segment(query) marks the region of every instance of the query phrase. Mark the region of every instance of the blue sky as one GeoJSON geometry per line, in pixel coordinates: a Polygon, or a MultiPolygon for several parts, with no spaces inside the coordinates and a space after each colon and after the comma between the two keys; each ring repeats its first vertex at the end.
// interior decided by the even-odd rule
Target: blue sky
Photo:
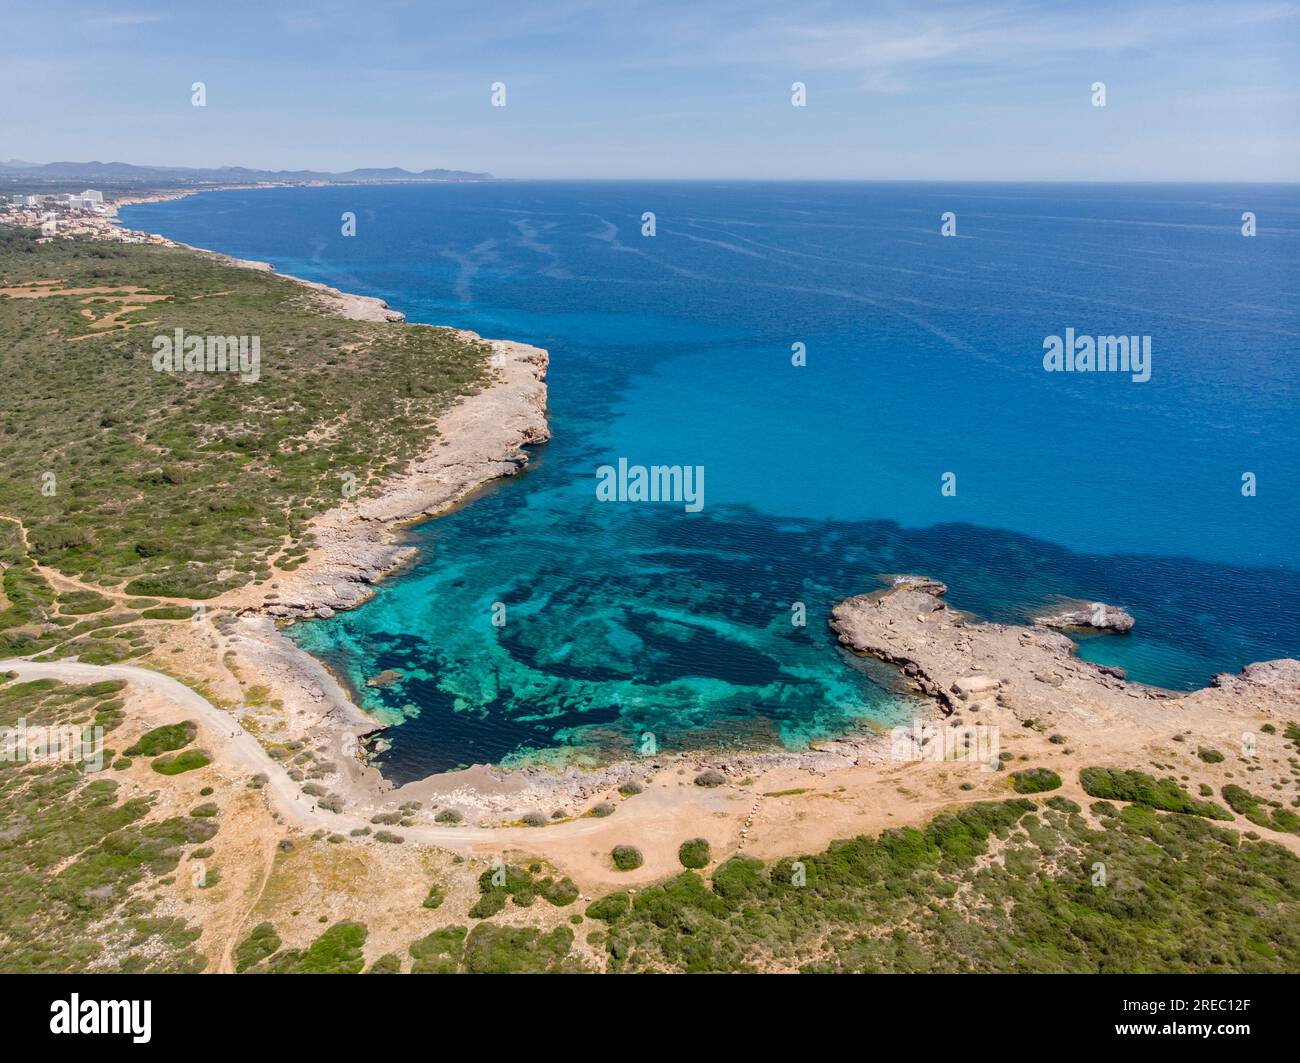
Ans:
{"type": "Polygon", "coordinates": [[[81,3],[6,3],[0,39],[0,158],[335,169],[392,165],[487,170],[503,177],[677,177],[1109,180],[1300,180],[1300,7],[1272,0],[1202,3],[1082,2],[730,2],[589,3],[582,0],[276,3],[81,3]],[[207,83],[208,106],[189,105],[193,81],[207,83]],[[490,106],[490,85],[507,84],[507,107],[490,106]],[[790,86],[807,84],[807,107],[791,107],[790,86]],[[1106,83],[1107,107],[1090,105],[1094,81],[1106,83]]]}

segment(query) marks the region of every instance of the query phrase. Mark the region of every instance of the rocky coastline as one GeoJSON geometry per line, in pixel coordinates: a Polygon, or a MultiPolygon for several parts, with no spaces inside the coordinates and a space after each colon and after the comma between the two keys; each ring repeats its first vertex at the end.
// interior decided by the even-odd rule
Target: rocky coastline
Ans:
{"type": "MultiPolygon", "coordinates": [[[[487,340],[495,380],[480,392],[462,399],[439,419],[432,446],[402,472],[385,483],[378,494],[341,505],[316,518],[311,525],[316,544],[302,567],[279,576],[260,602],[244,610],[281,619],[312,616],[329,618],[335,611],[354,607],[372,595],[371,585],[403,564],[414,551],[400,542],[401,528],[445,512],[485,483],[520,472],[528,463],[526,448],[548,440],[545,376],[549,354],[540,348],[504,340],[487,340]]],[[[479,342],[477,334],[461,332],[462,339],[479,342]]]]}
{"type": "MultiPolygon", "coordinates": [[[[465,339],[489,345],[493,382],[443,413],[429,449],[373,497],[349,502],[315,518],[316,544],[304,564],[267,585],[243,589],[228,601],[232,614],[222,629],[224,648],[283,704],[289,734],[327,743],[338,756],[340,796],[363,811],[421,798],[478,818],[482,826],[502,825],[531,812],[581,815],[588,802],[607,798],[623,783],[674,773],[688,782],[694,773],[712,768],[731,781],[791,770],[818,776],[889,763],[888,735],[864,733],[845,736],[803,751],[701,752],[663,755],[601,766],[477,765],[395,787],[365,760],[362,739],[382,730],[324,665],[285,637],[278,626],[306,617],[327,617],[367,600],[375,583],[401,566],[414,551],[400,541],[403,528],[448,511],[490,480],[519,473],[528,463],[527,448],[550,438],[546,417],[547,352],[525,344],[461,333],[465,339]]],[[[1164,710],[1212,709],[1220,715],[1272,713],[1300,708],[1300,662],[1288,660],[1251,665],[1237,676],[1218,676],[1214,686],[1182,695],[1125,681],[1122,671],[1080,661],[1066,630],[1087,629],[1121,632],[1133,628],[1132,615],[1102,603],[1078,603],[1037,619],[1034,627],[983,623],[949,608],[944,584],[919,576],[894,576],[886,589],[845,599],[833,608],[829,623],[846,651],[892,664],[918,697],[917,715],[942,716],[950,727],[967,722],[1094,726],[1105,720],[1132,721],[1139,703],[1164,710]]],[[[379,299],[346,293],[322,284],[287,276],[314,294],[325,313],[405,327],[404,316],[379,299]]],[[[274,272],[270,264],[220,256],[236,266],[274,272]]]]}
{"type": "Polygon", "coordinates": [[[1191,716],[1208,709],[1220,716],[1294,714],[1300,707],[1300,661],[1288,659],[1250,664],[1240,674],[1216,676],[1212,686],[1181,693],[1128,681],[1120,670],[1093,664],[1075,656],[1076,644],[1067,635],[1042,625],[1032,627],[981,622],[950,608],[943,598],[947,588],[941,583],[921,577],[901,578],[884,591],[850,597],[834,607],[830,623],[841,644],[856,653],[899,665],[917,692],[934,698],[945,710],[951,723],[1092,728],[1108,724],[1143,726],[1173,710],[1191,716]]]}

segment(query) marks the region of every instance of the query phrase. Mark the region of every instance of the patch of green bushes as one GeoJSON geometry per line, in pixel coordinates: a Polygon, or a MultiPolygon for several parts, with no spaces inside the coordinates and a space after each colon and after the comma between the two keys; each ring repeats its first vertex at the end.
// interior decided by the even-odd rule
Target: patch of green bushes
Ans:
{"type": "Polygon", "coordinates": [[[1013,772],[1011,776],[1014,792],[1021,794],[1031,794],[1045,792],[1057,789],[1062,785],[1062,780],[1056,772],[1046,768],[1039,767],[1013,772]]]}
{"type": "Polygon", "coordinates": [[[1089,767],[1080,771],[1080,781],[1083,788],[1090,796],[1108,800],[1128,801],[1141,806],[1161,811],[1177,812],[1221,820],[1232,820],[1230,813],[1214,802],[1200,801],[1192,797],[1171,777],[1159,780],[1143,772],[1089,767]]]}
{"type": "Polygon", "coordinates": [[[192,721],[184,721],[180,723],[161,726],[145,733],[124,751],[124,755],[152,757],[182,748],[194,740],[197,734],[197,724],[192,721]]]}
{"type": "Polygon", "coordinates": [[[154,771],[164,775],[170,776],[201,768],[211,763],[211,756],[204,750],[185,750],[176,754],[167,754],[157,758],[151,762],[151,767],[154,771]]]}
{"type": "MultiPolygon", "coordinates": [[[[1237,834],[1197,815],[1163,814],[1136,803],[1119,810],[1102,799],[1093,805],[1104,825],[1091,828],[1075,803],[1055,796],[1040,810],[1028,799],[981,803],[936,817],[922,828],[902,828],[836,842],[820,853],[768,864],[743,856],[724,861],[709,882],[689,870],[635,894],[613,893],[592,902],[586,913],[609,927],[591,941],[603,949],[606,971],[738,972],[793,968],[817,972],[1000,972],[1287,971],[1300,964],[1300,859],[1276,844],[1242,842],[1237,834]],[[1093,864],[1106,864],[1109,886],[1093,885],[1093,864]]],[[[1133,779],[1115,789],[1134,793],[1133,779]]]]}
{"type": "Polygon", "coordinates": [[[708,841],[703,838],[694,838],[682,843],[678,850],[679,862],[688,869],[699,869],[707,866],[711,859],[711,849],[708,841]]]}
{"type": "Polygon", "coordinates": [[[1221,793],[1228,806],[1252,823],[1279,832],[1300,834],[1300,816],[1274,802],[1269,802],[1234,783],[1223,786],[1221,793]]]}

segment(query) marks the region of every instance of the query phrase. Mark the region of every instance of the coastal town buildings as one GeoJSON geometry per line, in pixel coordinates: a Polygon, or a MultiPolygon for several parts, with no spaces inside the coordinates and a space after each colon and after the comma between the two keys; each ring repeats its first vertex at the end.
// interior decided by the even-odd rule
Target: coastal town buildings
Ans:
{"type": "Polygon", "coordinates": [[[0,202],[0,223],[18,227],[41,228],[44,234],[42,239],[83,237],[137,244],[171,244],[162,236],[124,229],[118,224],[113,206],[105,204],[103,192],[88,188],[77,193],[35,194],[17,193],[0,202]]]}

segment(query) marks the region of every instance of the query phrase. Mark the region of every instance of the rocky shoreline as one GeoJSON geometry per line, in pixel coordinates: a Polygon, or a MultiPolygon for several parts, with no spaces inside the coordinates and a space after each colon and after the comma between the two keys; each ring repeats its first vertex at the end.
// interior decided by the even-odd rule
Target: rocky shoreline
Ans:
{"type": "MultiPolygon", "coordinates": [[[[477,394],[462,399],[438,420],[432,446],[372,497],[341,505],[317,517],[310,526],[317,543],[301,566],[237,597],[235,622],[226,628],[227,645],[285,705],[293,732],[326,744],[337,757],[343,778],[335,786],[351,801],[364,806],[436,798],[464,813],[512,817],[531,806],[576,805],[599,798],[627,781],[672,770],[691,773],[712,769],[734,778],[780,769],[797,769],[818,775],[884,759],[886,746],[879,735],[848,735],[802,751],[771,750],[740,753],[699,751],[586,767],[476,765],[395,787],[366,761],[365,742],[388,726],[359,708],[338,676],[280,632],[277,625],[305,617],[325,618],[359,605],[373,595],[373,584],[401,568],[416,551],[400,540],[403,529],[449,511],[490,481],[518,473],[527,466],[527,448],[550,439],[546,410],[548,351],[515,341],[487,339],[462,329],[461,338],[489,345],[494,381],[477,394]]],[[[356,295],[276,271],[270,262],[238,259],[204,248],[191,248],[239,267],[268,272],[300,284],[322,298],[324,311],[355,320],[403,323],[406,316],[378,298],[356,295]]]]}
{"type": "MultiPolygon", "coordinates": [[[[321,662],[284,635],[278,626],[305,617],[329,618],[337,611],[356,607],[373,594],[373,584],[401,567],[416,551],[401,541],[402,529],[450,510],[488,482],[523,471],[529,461],[526,449],[551,438],[546,416],[548,351],[524,343],[484,338],[467,330],[454,330],[464,342],[486,345],[491,381],[478,392],[463,397],[439,417],[426,452],[386,481],[376,495],[348,502],[318,516],[309,524],[316,543],[295,571],[279,573],[271,583],[244,588],[210,604],[228,607],[234,615],[221,626],[225,648],[282,705],[292,737],[319,742],[331,751],[341,775],[336,786],[351,800],[368,807],[394,790],[392,784],[366,761],[363,741],[387,726],[359,708],[341,681],[321,662]]],[[[401,328],[433,326],[407,324],[405,314],[378,298],[348,292],[278,271],[269,262],[240,258],[160,237],[166,244],[208,255],[235,267],[273,274],[304,288],[318,301],[322,312],[353,320],[376,322],[401,328]]],[[[108,223],[121,231],[115,208],[130,203],[174,200],[198,193],[190,190],[132,197],[115,202],[108,223]]],[[[509,790],[504,769],[495,769],[500,790],[509,790]]]]}
{"type": "MultiPolygon", "coordinates": [[[[486,482],[519,472],[528,462],[523,447],[540,444],[551,438],[546,417],[548,351],[519,342],[484,338],[468,330],[453,330],[464,342],[487,345],[493,381],[479,392],[463,398],[439,418],[429,451],[384,484],[377,496],[338,506],[317,517],[310,526],[318,544],[298,570],[277,576],[275,589],[239,608],[242,615],[263,614],[278,618],[332,615],[335,610],[355,607],[371,595],[368,585],[397,569],[412,551],[396,541],[399,528],[445,512],[486,482]]],[[[320,300],[323,312],[351,320],[406,325],[406,315],[380,298],[342,291],[329,285],[278,272],[270,262],[235,257],[169,239],[166,243],[211,256],[232,266],[272,274],[309,290],[320,300]]],[[[140,196],[116,201],[111,218],[116,225],[116,207],[130,203],[170,201],[219,188],[140,196]]]]}
{"type": "MultiPolygon", "coordinates": [[[[948,608],[944,584],[922,577],[899,577],[886,589],[846,599],[834,607],[828,622],[847,651],[892,663],[918,696],[917,718],[960,731],[979,724],[1011,733],[1053,732],[1053,742],[1099,728],[1111,734],[1132,733],[1139,742],[1176,724],[1204,728],[1207,733],[1239,734],[1263,718],[1288,719],[1300,712],[1300,661],[1288,659],[1252,664],[1236,675],[1216,675],[1213,686],[1183,693],[1128,682],[1109,669],[1078,659],[1071,638],[1048,628],[987,623],[948,608]]],[[[849,735],[804,751],[693,752],[634,759],[593,767],[475,765],[394,787],[373,768],[355,760],[346,769],[345,798],[359,806],[390,809],[412,800],[455,810],[479,826],[507,826],[530,814],[566,819],[582,815],[596,802],[617,801],[619,786],[677,778],[688,787],[695,773],[714,769],[730,784],[771,774],[841,777],[851,769],[887,770],[893,762],[890,734],[849,735]]],[[[254,636],[264,644],[279,639],[278,665],[289,669],[290,684],[311,692],[315,722],[333,736],[373,733],[379,725],[354,706],[326,669],[281,636],[264,617],[242,623],[266,625],[254,636]],[[303,677],[294,666],[305,657],[316,671],[303,677]]]]}
{"type": "MultiPolygon", "coordinates": [[[[307,617],[329,618],[337,611],[354,608],[373,595],[373,585],[405,564],[416,551],[401,541],[402,529],[450,510],[488,482],[523,471],[528,462],[527,447],[542,444],[551,437],[546,416],[548,351],[522,343],[482,338],[470,331],[456,330],[463,341],[486,344],[492,381],[477,393],[463,397],[439,418],[427,451],[383,484],[378,494],[348,502],[318,516],[309,524],[316,541],[298,569],[278,574],[272,582],[240,592],[232,603],[236,617],[225,629],[227,648],[283,703],[292,732],[326,744],[341,770],[340,788],[351,801],[371,806],[394,789],[366,760],[363,741],[386,727],[357,706],[346,688],[326,666],[286,637],[276,625],[307,617]]],[[[430,327],[405,324],[405,316],[377,298],[342,292],[329,286],[278,273],[322,298],[324,311],[355,320],[384,322],[400,327],[430,327]]],[[[269,263],[234,259],[208,250],[236,266],[274,273],[269,263]]]]}
{"type": "MultiPolygon", "coordinates": [[[[540,348],[505,340],[487,340],[495,380],[480,392],[464,398],[438,419],[434,444],[401,473],[387,481],[377,495],[348,502],[317,517],[309,527],[316,540],[306,562],[294,571],[279,575],[260,603],[248,610],[277,618],[328,617],[338,610],[356,607],[373,593],[370,586],[401,565],[414,551],[399,541],[399,529],[447,511],[485,483],[520,472],[528,463],[525,448],[548,440],[545,377],[549,354],[540,348]]],[[[462,338],[478,343],[478,335],[461,331],[462,338]]]]}
{"type": "MultiPolygon", "coordinates": [[[[244,589],[227,602],[236,614],[224,625],[225,648],[283,703],[289,734],[321,743],[337,755],[340,778],[330,785],[359,810],[390,807],[403,800],[432,801],[497,826],[529,813],[582,815],[584,804],[614,796],[621,784],[671,773],[685,777],[710,768],[734,781],[771,772],[805,772],[815,776],[889,763],[888,735],[852,734],[803,751],[700,751],[587,767],[477,765],[395,787],[364,759],[360,740],[384,727],[358,707],[337,676],[282,634],[277,625],[304,617],[325,617],[360,604],[373,593],[372,584],[402,565],[414,551],[400,541],[402,528],[446,512],[489,481],[520,472],[528,461],[526,448],[550,438],[546,417],[546,350],[462,332],[464,339],[489,345],[494,381],[442,414],[429,449],[373,497],[339,506],[313,521],[316,545],[298,570],[277,575],[274,584],[244,589]]],[[[943,584],[922,577],[898,576],[885,590],[849,598],[837,605],[828,621],[846,650],[893,664],[924,703],[917,715],[943,714],[950,725],[1012,717],[1022,725],[1132,718],[1136,700],[1150,705],[1262,711],[1261,696],[1300,707],[1300,661],[1253,664],[1238,676],[1216,676],[1215,687],[1182,695],[1126,682],[1121,671],[1088,664],[1074,656],[1075,643],[1061,631],[1079,627],[1126,632],[1133,617],[1114,607],[1082,602],[1039,620],[1034,628],[981,623],[948,608],[943,584]]],[[[324,312],[403,327],[404,316],[377,299],[288,276],[320,299],[324,312]]],[[[274,273],[271,264],[219,256],[234,265],[274,273]]]]}
{"type": "Polygon", "coordinates": [[[980,622],[950,608],[943,599],[947,589],[942,583],[922,577],[901,578],[887,590],[848,598],[834,607],[830,623],[841,644],[857,653],[899,665],[917,691],[934,698],[944,707],[951,723],[1073,728],[1145,725],[1153,715],[1143,706],[1184,714],[1189,720],[1208,709],[1219,717],[1236,715],[1284,718],[1300,710],[1300,661],[1288,659],[1250,664],[1240,674],[1214,676],[1213,685],[1183,694],[1125,680],[1120,670],[1092,664],[1075,656],[1076,645],[1067,635],[1043,625],[1031,627],[980,622]]]}

